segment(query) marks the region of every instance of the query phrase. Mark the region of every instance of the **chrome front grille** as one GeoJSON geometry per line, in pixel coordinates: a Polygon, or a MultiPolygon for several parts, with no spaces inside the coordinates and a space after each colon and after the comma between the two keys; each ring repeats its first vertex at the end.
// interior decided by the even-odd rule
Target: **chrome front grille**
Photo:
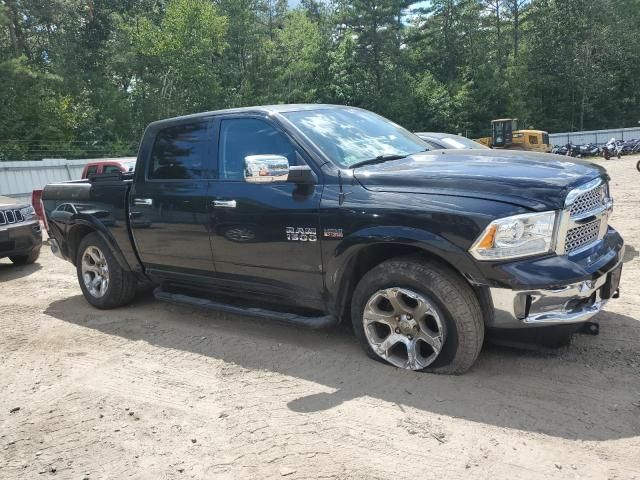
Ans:
{"type": "Polygon", "coordinates": [[[576,197],[570,209],[570,215],[573,217],[579,216],[586,213],[591,212],[600,208],[604,205],[607,197],[607,184],[602,184],[597,187],[582,194],[576,197]]]}
{"type": "Polygon", "coordinates": [[[0,210],[0,225],[4,225],[18,223],[24,221],[24,218],[20,210],[16,209],[9,209],[7,210],[0,210]]]}
{"type": "Polygon", "coordinates": [[[569,229],[566,236],[565,245],[566,253],[570,254],[598,240],[601,224],[601,220],[597,219],[588,223],[569,229]]]}
{"type": "Polygon", "coordinates": [[[608,184],[598,178],[571,191],[567,196],[564,209],[561,216],[558,234],[558,239],[564,239],[558,242],[557,254],[575,254],[592,246],[606,235],[608,228],[608,218],[613,206],[609,193],[608,184]]]}

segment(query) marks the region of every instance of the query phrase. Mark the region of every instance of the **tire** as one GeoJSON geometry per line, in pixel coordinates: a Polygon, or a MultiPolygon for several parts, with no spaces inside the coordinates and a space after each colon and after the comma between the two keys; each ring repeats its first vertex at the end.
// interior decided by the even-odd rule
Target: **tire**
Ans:
{"type": "Polygon", "coordinates": [[[357,285],[352,299],[351,316],[355,334],[362,347],[370,358],[402,368],[444,374],[461,374],[471,368],[481,351],[485,330],[482,312],[477,297],[468,283],[456,272],[441,262],[425,260],[418,255],[385,261],[367,272],[357,285]],[[396,295],[396,305],[409,307],[409,311],[415,313],[415,319],[410,315],[397,315],[398,310],[388,299],[396,295]],[[420,345],[412,348],[416,360],[412,363],[408,351],[411,345],[420,345]],[[422,339],[426,336],[432,338],[428,342],[422,339]],[[395,344],[392,336],[401,340],[395,344]],[[394,343],[390,349],[385,342],[394,343]],[[426,307],[428,314],[420,314],[426,307]],[[382,318],[382,323],[377,323],[376,318],[382,318]]]}
{"type": "Polygon", "coordinates": [[[137,282],[134,274],[123,269],[116,259],[110,248],[98,233],[90,233],[83,238],[78,248],[76,258],[76,267],[79,284],[86,300],[95,307],[102,309],[110,309],[125,305],[132,301],[136,293],[137,282]]]}
{"type": "Polygon", "coordinates": [[[636,165],[638,171],[640,172],[640,161],[638,161],[636,165]]]}
{"type": "Polygon", "coordinates": [[[31,251],[28,255],[24,255],[14,256],[9,257],[12,262],[17,265],[25,265],[34,263],[38,259],[40,255],[40,246],[31,251]]]}
{"type": "Polygon", "coordinates": [[[609,160],[610,159],[610,155],[608,151],[605,150],[603,153],[603,156],[605,160],[609,160]]]}

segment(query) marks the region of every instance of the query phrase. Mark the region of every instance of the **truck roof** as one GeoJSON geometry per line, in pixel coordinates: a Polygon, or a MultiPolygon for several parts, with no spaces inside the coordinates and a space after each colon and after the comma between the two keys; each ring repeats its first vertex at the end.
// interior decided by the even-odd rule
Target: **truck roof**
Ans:
{"type": "Polygon", "coordinates": [[[264,113],[279,113],[306,110],[332,109],[349,108],[358,108],[349,106],[326,104],[277,104],[273,105],[253,106],[227,109],[215,110],[168,118],[160,120],[150,123],[150,126],[181,120],[194,119],[216,115],[231,113],[245,113],[249,112],[264,113]]]}

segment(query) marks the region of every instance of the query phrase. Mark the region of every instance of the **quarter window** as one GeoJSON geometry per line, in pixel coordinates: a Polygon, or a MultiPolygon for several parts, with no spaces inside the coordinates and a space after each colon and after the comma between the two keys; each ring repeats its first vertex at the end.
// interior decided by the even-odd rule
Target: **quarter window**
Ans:
{"type": "Polygon", "coordinates": [[[295,150],[293,146],[285,136],[271,125],[263,120],[252,118],[225,119],[221,123],[219,150],[219,178],[229,180],[244,180],[244,158],[249,155],[272,154],[285,156],[289,161],[290,166],[296,164],[295,150]]]}
{"type": "Polygon", "coordinates": [[[197,179],[204,178],[207,166],[208,152],[208,138],[207,134],[208,120],[199,122],[180,125],[163,129],[158,133],[152,150],[149,174],[149,179],[197,179]]]}

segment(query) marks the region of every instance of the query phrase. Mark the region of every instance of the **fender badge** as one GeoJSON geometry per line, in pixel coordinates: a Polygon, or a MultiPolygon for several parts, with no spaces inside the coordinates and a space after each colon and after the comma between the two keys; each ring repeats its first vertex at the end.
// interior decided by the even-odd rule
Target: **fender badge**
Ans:
{"type": "Polygon", "coordinates": [[[291,227],[286,227],[285,231],[288,241],[314,242],[317,241],[317,234],[315,228],[291,227]]]}
{"type": "Polygon", "coordinates": [[[331,238],[343,238],[343,230],[341,229],[324,229],[323,233],[324,237],[331,238]]]}

